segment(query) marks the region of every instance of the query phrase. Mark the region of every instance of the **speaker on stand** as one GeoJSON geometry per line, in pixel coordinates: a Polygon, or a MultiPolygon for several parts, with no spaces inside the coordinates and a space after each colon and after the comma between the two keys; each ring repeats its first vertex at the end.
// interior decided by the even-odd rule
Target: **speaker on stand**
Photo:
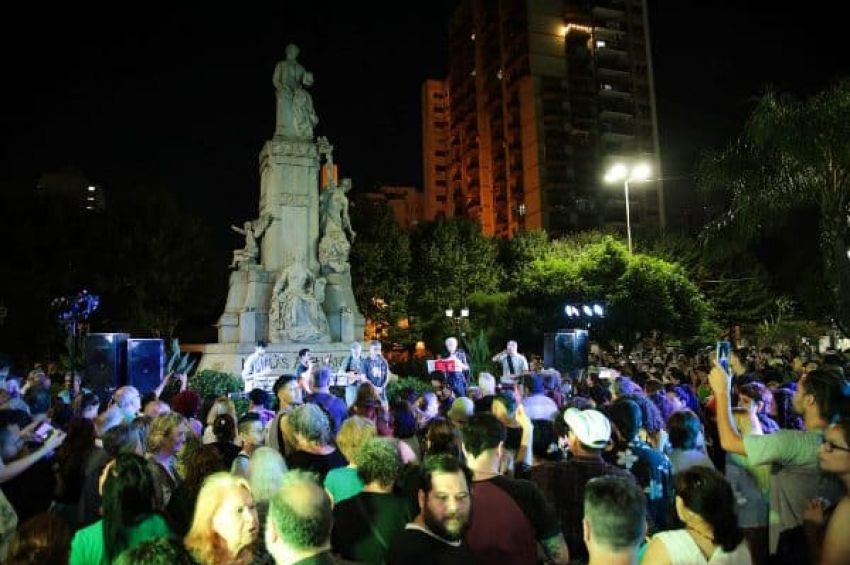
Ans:
{"type": "Polygon", "coordinates": [[[562,375],[568,375],[574,378],[578,375],[580,371],[586,369],[589,350],[588,332],[584,329],[573,329],[571,330],[560,330],[556,332],[544,334],[544,367],[557,369],[562,375]]]}
{"type": "Polygon", "coordinates": [[[100,399],[102,408],[106,407],[115,390],[123,384],[125,378],[127,355],[127,343],[129,335],[125,333],[92,333],[85,336],[85,385],[97,394],[100,399]]]}
{"type": "Polygon", "coordinates": [[[132,338],[127,341],[128,358],[127,363],[127,380],[125,384],[136,387],[141,395],[155,390],[161,383],[164,376],[165,362],[165,348],[163,339],[152,339],[132,338]]]}

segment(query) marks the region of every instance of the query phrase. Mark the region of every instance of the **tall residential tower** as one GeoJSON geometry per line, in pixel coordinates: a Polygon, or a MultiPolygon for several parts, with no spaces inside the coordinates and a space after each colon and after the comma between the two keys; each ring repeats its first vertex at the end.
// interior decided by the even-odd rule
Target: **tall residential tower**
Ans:
{"type": "MultiPolygon", "coordinates": [[[[642,160],[651,163],[655,177],[660,177],[657,127],[645,0],[463,0],[451,21],[449,37],[449,74],[445,81],[428,81],[423,88],[423,135],[425,175],[426,217],[465,216],[478,220],[486,234],[508,238],[521,229],[545,228],[552,234],[625,223],[625,204],[622,185],[608,186],[603,183],[604,171],[612,162],[642,160]]],[[[633,225],[664,225],[663,191],[660,182],[652,181],[633,186],[630,198],[633,225]]]]}

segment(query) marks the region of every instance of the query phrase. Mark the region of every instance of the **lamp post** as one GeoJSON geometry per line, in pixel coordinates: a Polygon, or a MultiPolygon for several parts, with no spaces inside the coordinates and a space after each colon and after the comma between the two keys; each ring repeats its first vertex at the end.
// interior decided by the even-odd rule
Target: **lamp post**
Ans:
{"type": "Polygon", "coordinates": [[[649,164],[641,162],[628,166],[623,163],[616,163],[609,168],[605,175],[605,183],[613,183],[623,181],[624,185],[628,249],[630,255],[632,253],[632,242],[630,222],[629,184],[635,182],[643,182],[649,179],[651,172],[651,168],[649,164]]]}
{"type": "Polygon", "coordinates": [[[452,319],[457,327],[457,332],[463,338],[465,334],[461,331],[461,324],[464,319],[468,319],[470,311],[468,307],[464,307],[459,310],[459,315],[455,316],[455,311],[452,307],[445,310],[445,314],[448,318],[452,319]]]}

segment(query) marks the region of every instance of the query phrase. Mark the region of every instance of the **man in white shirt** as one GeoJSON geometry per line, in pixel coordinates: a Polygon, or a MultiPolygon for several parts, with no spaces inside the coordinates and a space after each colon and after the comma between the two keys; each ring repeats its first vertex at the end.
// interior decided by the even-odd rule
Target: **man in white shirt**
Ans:
{"type": "Polygon", "coordinates": [[[529,371],[529,365],[525,356],[517,352],[518,346],[516,341],[512,340],[507,342],[506,349],[496,355],[492,359],[493,362],[501,363],[502,369],[501,383],[514,384],[516,381],[516,377],[529,371]]]}
{"type": "Polygon", "coordinates": [[[249,392],[255,388],[255,378],[264,376],[268,374],[270,370],[270,361],[266,354],[265,350],[266,344],[262,341],[258,341],[254,353],[248,356],[244,364],[241,377],[242,376],[245,387],[245,391],[249,392]]]}

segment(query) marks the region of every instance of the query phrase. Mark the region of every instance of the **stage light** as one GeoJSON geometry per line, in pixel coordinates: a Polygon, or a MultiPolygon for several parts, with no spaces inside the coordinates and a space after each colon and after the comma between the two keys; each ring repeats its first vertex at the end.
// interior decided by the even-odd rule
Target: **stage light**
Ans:
{"type": "Polygon", "coordinates": [[[604,311],[603,307],[599,304],[594,304],[593,307],[593,311],[597,316],[602,317],[604,316],[604,311]]]}
{"type": "Polygon", "coordinates": [[[589,317],[593,316],[593,310],[588,305],[584,305],[583,304],[582,309],[585,315],[589,317]]]}

